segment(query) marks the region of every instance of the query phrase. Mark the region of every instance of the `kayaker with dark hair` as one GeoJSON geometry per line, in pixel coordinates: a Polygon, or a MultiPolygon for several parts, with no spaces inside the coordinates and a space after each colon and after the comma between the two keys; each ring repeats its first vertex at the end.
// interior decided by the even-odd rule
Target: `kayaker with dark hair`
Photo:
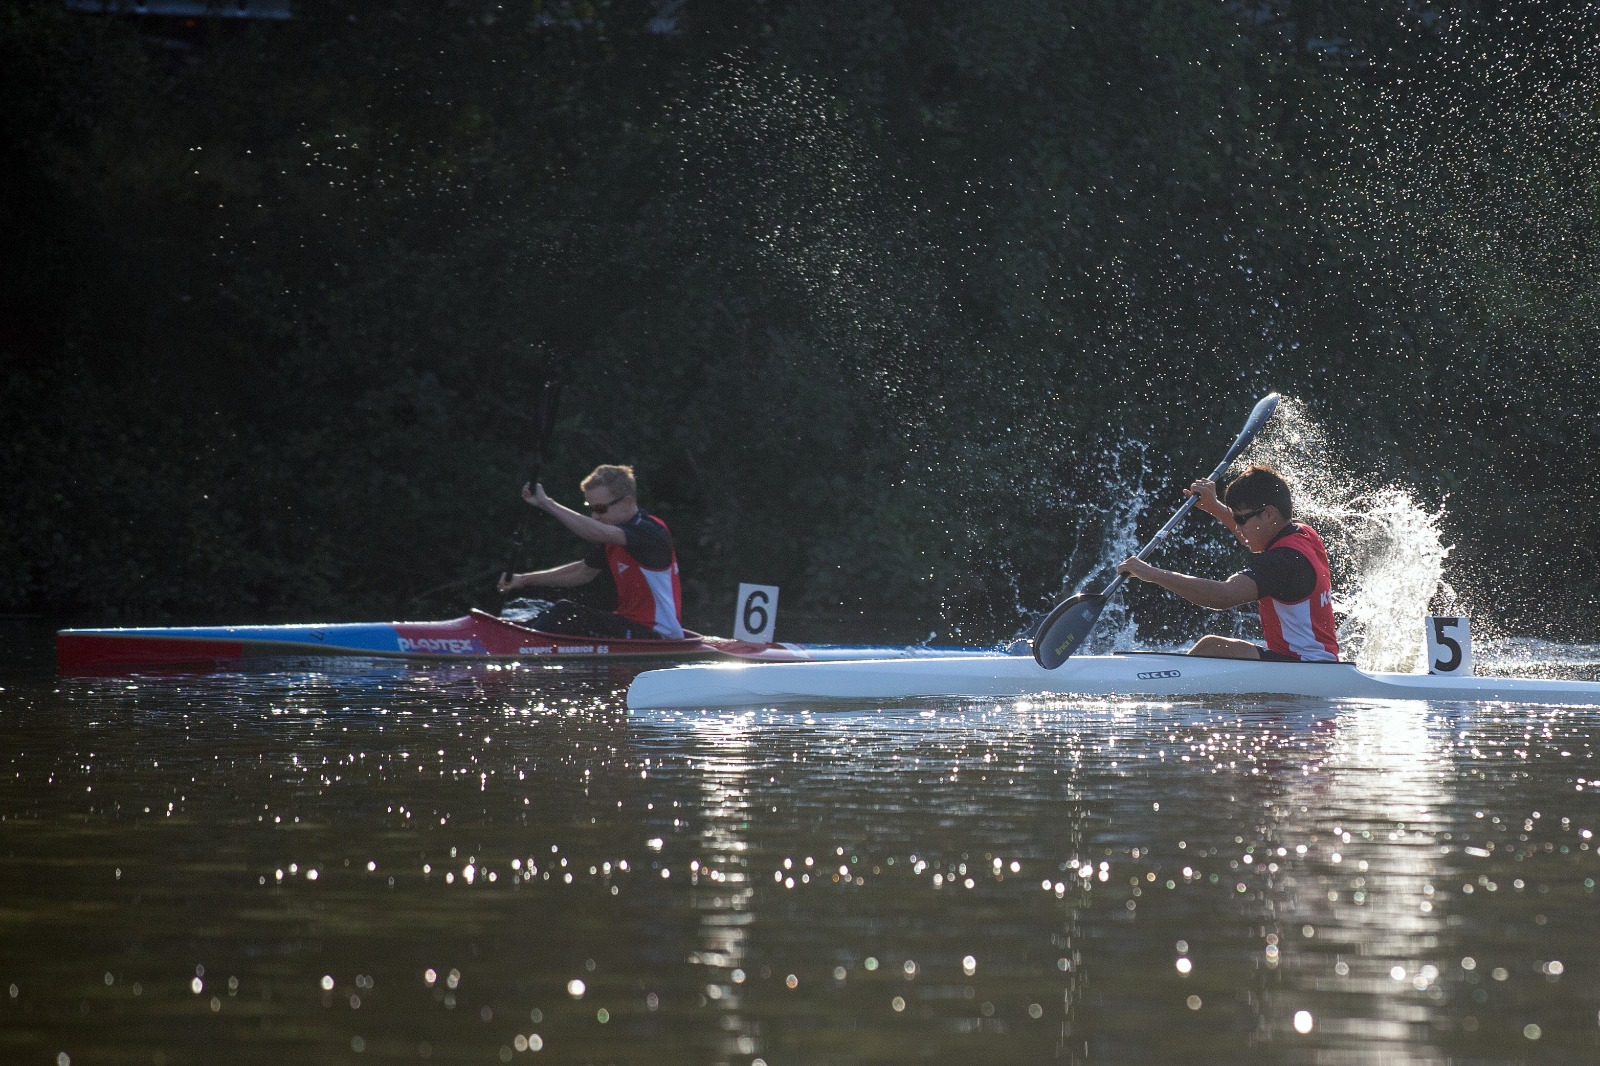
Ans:
{"type": "Polygon", "coordinates": [[[1197,641],[1188,654],[1228,658],[1318,662],[1337,661],[1339,652],[1331,595],[1331,576],[1327,551],[1321,537],[1307,524],[1295,522],[1291,490],[1284,478],[1269,466],[1253,465],[1228,485],[1223,503],[1212,480],[1196,480],[1185,493],[1197,497],[1197,506],[1219,520],[1252,553],[1246,567],[1225,580],[1202,578],[1163,569],[1132,556],[1117,567],[1122,574],[1157,585],[1203,607],[1224,611],[1256,601],[1261,617],[1265,648],[1246,640],[1210,634],[1197,641]]]}
{"type": "Polygon", "coordinates": [[[572,588],[586,584],[608,569],[615,580],[618,600],[615,612],[604,611],[562,599],[526,624],[545,632],[613,638],[682,639],[680,577],[671,534],[663,520],[639,509],[636,499],[636,481],[631,466],[600,465],[580,484],[590,515],[585,515],[549,498],[539,483],[522,487],[524,501],[551,514],[569,530],[594,546],[584,558],[554,568],[511,575],[498,583],[501,592],[530,587],[572,588]]]}

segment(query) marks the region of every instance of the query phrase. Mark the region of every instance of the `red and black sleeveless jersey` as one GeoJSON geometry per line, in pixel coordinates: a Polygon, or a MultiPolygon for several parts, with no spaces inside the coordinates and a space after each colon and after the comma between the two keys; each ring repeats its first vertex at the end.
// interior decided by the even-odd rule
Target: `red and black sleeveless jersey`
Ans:
{"type": "Polygon", "coordinates": [[[640,510],[634,518],[619,527],[626,537],[624,545],[603,544],[594,546],[585,560],[591,567],[610,571],[617,590],[618,601],[615,613],[650,628],[665,639],[681,639],[683,635],[679,569],[669,528],[658,518],[640,510]]]}
{"type": "Polygon", "coordinates": [[[1309,561],[1315,574],[1315,582],[1309,595],[1297,601],[1286,602],[1265,594],[1257,601],[1266,644],[1269,651],[1291,655],[1303,661],[1337,661],[1339,654],[1335,618],[1331,602],[1331,573],[1326,546],[1318,534],[1308,525],[1293,523],[1274,540],[1268,551],[1284,548],[1291,549],[1309,561]]]}

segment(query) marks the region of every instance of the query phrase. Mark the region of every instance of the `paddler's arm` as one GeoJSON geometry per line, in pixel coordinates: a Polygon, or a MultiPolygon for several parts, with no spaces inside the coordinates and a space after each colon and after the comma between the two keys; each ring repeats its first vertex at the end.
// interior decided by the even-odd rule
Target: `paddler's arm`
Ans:
{"type": "Polygon", "coordinates": [[[1214,517],[1238,539],[1243,542],[1232,512],[1217,496],[1217,485],[1210,479],[1201,479],[1194,482],[1185,491],[1185,495],[1196,496],[1196,506],[1214,517]]]}
{"type": "Polygon", "coordinates": [[[1118,566],[1119,573],[1157,585],[1197,605],[1215,610],[1228,610],[1260,599],[1256,583],[1247,573],[1237,573],[1223,581],[1198,577],[1162,569],[1135,557],[1131,557],[1118,566]]]}
{"type": "Polygon", "coordinates": [[[568,530],[588,542],[621,545],[626,544],[626,538],[620,527],[609,525],[565,506],[547,496],[539,483],[531,486],[525,485],[522,491],[522,498],[530,504],[546,511],[563,524],[568,530]]]}
{"type": "Polygon", "coordinates": [[[564,588],[576,587],[592,581],[601,571],[590,566],[585,561],[579,560],[558,567],[512,575],[509,579],[502,578],[498,587],[501,592],[532,586],[564,588]]]}

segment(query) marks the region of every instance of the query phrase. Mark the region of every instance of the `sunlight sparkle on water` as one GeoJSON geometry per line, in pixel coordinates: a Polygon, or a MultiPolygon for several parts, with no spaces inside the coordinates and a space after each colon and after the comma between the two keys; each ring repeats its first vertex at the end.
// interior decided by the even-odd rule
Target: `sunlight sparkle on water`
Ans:
{"type": "MultiPolygon", "coordinates": [[[[48,889],[12,878],[12,905],[47,913],[63,892],[106,903],[105,916],[136,906],[155,937],[188,937],[197,892],[242,917],[216,935],[241,983],[179,969],[184,982],[136,980],[140,957],[83,956],[82,941],[43,925],[41,934],[126,1010],[160,1011],[176,991],[205,1017],[236,1023],[242,1004],[290,1023],[330,1009],[419,1028],[436,1048],[463,1019],[507,1049],[653,1025],[674,1062],[774,1054],[770,1036],[827,1006],[869,1034],[914,1021],[890,1043],[913,1056],[958,1033],[1005,1058],[1047,1059],[1062,1028],[1100,1024],[1078,1008],[1087,989],[1120,1012],[1161,1021],[1139,1037],[1161,1059],[1162,1033],[1230,1014],[1248,992],[1254,1032],[1278,1032],[1319,1050],[1347,1040],[1369,1052],[1410,1013],[1515,1036],[1537,1016],[1541,1051],[1582,1038],[1557,1019],[1582,996],[1589,965],[1568,949],[1596,892],[1595,818],[1574,786],[1596,778],[1593,715],[1533,709],[1284,701],[1050,701],[802,714],[618,716],[600,696],[580,715],[507,719],[502,707],[531,702],[497,686],[541,683],[528,676],[461,671],[370,686],[366,707],[348,690],[293,698],[312,714],[289,720],[252,703],[236,680],[107,696],[98,688],[63,686],[78,713],[41,716],[1,756],[18,853],[45,861],[82,834],[83,865],[60,865],[48,889]],[[279,925],[309,907],[341,936],[313,953],[279,925]],[[248,876],[213,862],[217,839],[237,840],[248,876]],[[178,697],[188,705],[182,730],[150,707],[178,697]],[[206,804],[183,811],[203,767],[206,804]],[[277,944],[266,962],[229,945],[277,944]],[[1340,1029],[1331,1018],[1372,1020],[1372,1031],[1340,1029]],[[675,1034],[704,1032],[704,1043],[674,1045],[675,1034]],[[1317,1020],[1309,1032],[1289,1023],[1302,1010],[1317,1020]]],[[[54,961],[11,961],[12,1001],[74,1017],[81,999],[51,994],[54,961]]]]}

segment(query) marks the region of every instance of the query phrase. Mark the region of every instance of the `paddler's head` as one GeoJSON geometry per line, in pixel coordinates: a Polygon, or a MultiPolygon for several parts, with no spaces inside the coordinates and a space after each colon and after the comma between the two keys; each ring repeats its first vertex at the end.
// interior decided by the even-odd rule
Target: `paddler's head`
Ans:
{"type": "Polygon", "coordinates": [[[1230,511],[1247,547],[1253,552],[1262,552],[1293,518],[1294,511],[1290,487],[1284,478],[1269,466],[1257,464],[1250,467],[1228,485],[1224,495],[1224,502],[1230,511]]]}
{"type": "Polygon", "coordinates": [[[580,486],[592,517],[606,524],[617,526],[623,525],[637,514],[636,483],[632,467],[623,465],[602,465],[597,467],[582,481],[580,486]]]}

